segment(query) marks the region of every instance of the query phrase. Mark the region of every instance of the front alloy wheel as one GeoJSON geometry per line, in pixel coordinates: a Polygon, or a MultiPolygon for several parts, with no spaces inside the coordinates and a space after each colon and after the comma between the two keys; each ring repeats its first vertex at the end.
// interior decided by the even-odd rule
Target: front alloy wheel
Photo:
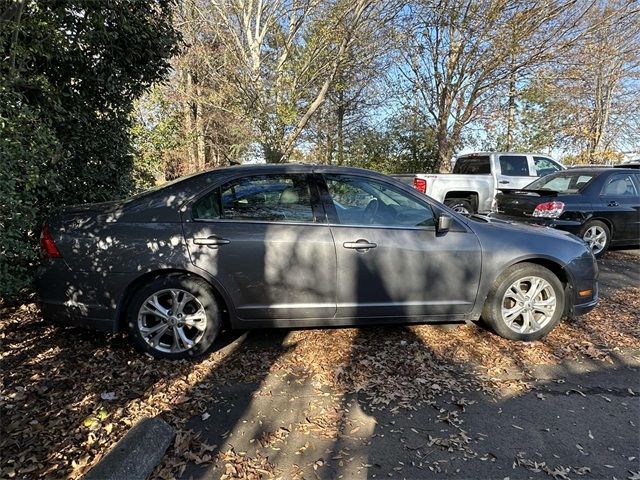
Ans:
{"type": "Polygon", "coordinates": [[[557,303],[554,289],[545,279],[538,277],[525,277],[517,280],[509,286],[503,297],[501,312],[503,320],[507,327],[519,334],[531,334],[543,329],[552,319],[557,307],[557,303]]]}
{"type": "Polygon", "coordinates": [[[217,302],[209,285],[202,279],[187,275],[178,275],[174,274],[157,278],[136,292],[129,305],[128,314],[128,327],[130,339],[138,349],[157,358],[179,359],[196,357],[205,353],[213,343],[220,329],[220,317],[217,302]]]}
{"type": "Polygon", "coordinates": [[[520,263],[507,268],[499,277],[490,290],[481,317],[494,332],[507,339],[516,340],[533,341],[541,338],[552,330],[560,321],[564,313],[565,305],[564,287],[562,283],[554,273],[541,265],[529,263],[520,263]]]}

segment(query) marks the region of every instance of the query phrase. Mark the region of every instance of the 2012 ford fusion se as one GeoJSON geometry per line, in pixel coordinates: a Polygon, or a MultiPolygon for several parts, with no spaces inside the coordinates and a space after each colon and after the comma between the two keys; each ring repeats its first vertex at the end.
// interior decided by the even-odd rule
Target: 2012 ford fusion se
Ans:
{"type": "Polygon", "coordinates": [[[44,317],[109,332],[127,330],[136,347],[156,357],[179,359],[205,354],[222,328],[287,327],[323,327],[399,323],[452,322],[482,319],[495,333],[513,340],[537,340],[553,329],[563,317],[586,313],[598,303],[597,266],[591,250],[578,237],[547,228],[518,225],[477,216],[465,217],[400,182],[375,172],[351,168],[286,164],[241,166],[217,169],[183,178],[127,200],[68,208],[45,223],[40,239],[45,258],[36,283],[44,317]]]}

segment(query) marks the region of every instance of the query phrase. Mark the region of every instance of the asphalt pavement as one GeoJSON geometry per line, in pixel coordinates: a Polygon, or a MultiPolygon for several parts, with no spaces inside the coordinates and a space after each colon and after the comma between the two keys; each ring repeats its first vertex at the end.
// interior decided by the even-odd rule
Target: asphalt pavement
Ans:
{"type": "MultiPolygon", "coordinates": [[[[201,439],[215,447],[214,453],[234,451],[247,461],[266,458],[281,478],[359,479],[364,478],[430,478],[481,479],[572,478],[640,479],[640,351],[622,350],[609,362],[569,361],[553,366],[531,366],[532,379],[528,389],[508,391],[498,398],[479,391],[452,394],[447,392],[413,409],[378,408],[362,395],[333,392],[291,375],[266,375],[261,383],[239,383],[215,386],[211,392],[211,402],[204,415],[194,416],[187,426],[201,433],[201,439]]],[[[620,288],[640,285],[640,250],[626,250],[599,263],[601,287],[605,293],[620,288]]],[[[188,463],[183,478],[216,478],[234,472],[222,461],[215,464],[188,463]]],[[[267,345],[272,333],[254,337],[267,345]]]]}

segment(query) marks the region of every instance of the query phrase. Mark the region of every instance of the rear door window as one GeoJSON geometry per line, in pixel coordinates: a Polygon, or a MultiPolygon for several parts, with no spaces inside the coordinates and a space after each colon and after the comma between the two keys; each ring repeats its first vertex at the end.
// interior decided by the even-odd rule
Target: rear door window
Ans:
{"type": "Polygon", "coordinates": [[[613,197],[632,197],[638,195],[635,185],[630,174],[613,174],[606,182],[602,192],[602,196],[613,197]]]}
{"type": "Polygon", "coordinates": [[[530,176],[528,161],[526,155],[501,155],[500,160],[501,174],[507,176],[530,176]]]}
{"type": "Polygon", "coordinates": [[[228,183],[216,189],[197,201],[193,208],[193,215],[195,219],[218,219],[256,221],[313,222],[314,218],[309,183],[306,174],[294,174],[292,175],[259,175],[241,178],[228,183]]]}

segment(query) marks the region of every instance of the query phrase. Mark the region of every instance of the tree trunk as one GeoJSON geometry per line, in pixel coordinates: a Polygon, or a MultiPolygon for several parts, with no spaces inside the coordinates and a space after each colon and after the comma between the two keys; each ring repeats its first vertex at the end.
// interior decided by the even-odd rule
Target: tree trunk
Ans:
{"type": "Polygon", "coordinates": [[[337,161],[338,165],[343,165],[344,161],[344,126],[345,106],[343,100],[343,93],[342,90],[339,94],[339,101],[336,113],[337,127],[337,161]]]}
{"type": "Polygon", "coordinates": [[[325,162],[327,165],[331,165],[333,163],[334,145],[333,139],[331,134],[332,133],[327,130],[326,139],[326,143],[325,162]]]}
{"type": "Polygon", "coordinates": [[[509,74],[509,81],[508,108],[507,123],[506,142],[505,146],[507,151],[511,151],[513,144],[513,131],[515,126],[516,98],[517,93],[516,88],[516,73],[512,66],[512,68],[509,74]]]}
{"type": "Polygon", "coordinates": [[[196,144],[194,140],[195,116],[194,106],[192,102],[192,95],[193,85],[191,73],[185,69],[182,73],[185,100],[183,106],[185,122],[185,133],[189,163],[188,171],[193,171],[197,165],[197,157],[198,153],[196,144]]]}
{"type": "Polygon", "coordinates": [[[438,123],[436,137],[438,149],[438,173],[449,173],[451,170],[451,159],[453,155],[453,143],[447,132],[447,119],[445,115],[442,115],[438,123]]]}
{"type": "Polygon", "coordinates": [[[201,102],[201,87],[196,83],[195,91],[196,97],[194,101],[195,113],[195,139],[197,158],[196,171],[203,171],[206,167],[207,163],[205,135],[206,135],[205,130],[203,110],[203,106],[201,102]]]}

